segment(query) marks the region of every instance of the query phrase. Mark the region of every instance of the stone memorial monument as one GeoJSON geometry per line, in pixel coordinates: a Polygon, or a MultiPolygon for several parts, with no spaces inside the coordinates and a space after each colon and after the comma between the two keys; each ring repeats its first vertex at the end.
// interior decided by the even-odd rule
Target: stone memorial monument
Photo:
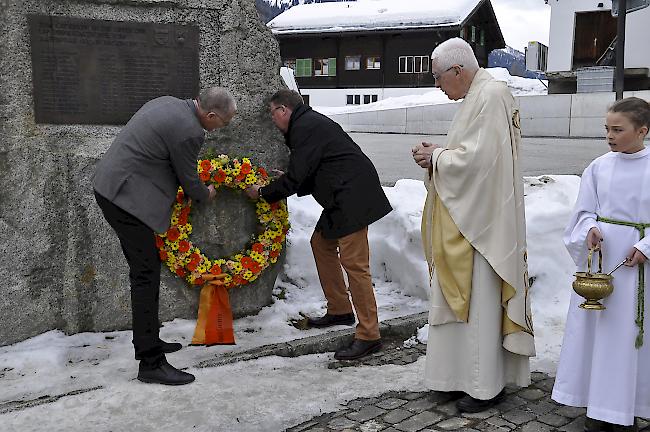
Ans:
{"type": "MultiPolygon", "coordinates": [[[[279,75],[280,57],[277,42],[258,17],[253,0],[0,0],[0,317],[0,346],[9,344],[57,328],[68,333],[129,329],[131,320],[128,269],[116,237],[95,203],[90,180],[95,166],[122,126],[143,103],[162,94],[191,99],[202,88],[216,85],[228,88],[238,101],[238,113],[231,125],[208,135],[205,151],[233,156],[249,156],[254,164],[270,169],[285,167],[289,155],[267,112],[265,98],[282,86],[279,75]]],[[[257,228],[255,208],[243,194],[223,189],[212,204],[192,209],[193,241],[211,257],[227,257],[245,248],[257,228]]],[[[196,317],[199,288],[190,286],[162,266],[160,321],[196,317]]],[[[249,285],[231,290],[230,297],[235,317],[253,313],[270,303],[273,284],[282,265],[282,259],[249,285]]]]}

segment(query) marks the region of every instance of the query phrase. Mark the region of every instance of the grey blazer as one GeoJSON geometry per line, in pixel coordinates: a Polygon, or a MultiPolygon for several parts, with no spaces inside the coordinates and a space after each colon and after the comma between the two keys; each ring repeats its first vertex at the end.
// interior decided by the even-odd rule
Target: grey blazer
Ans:
{"type": "Polygon", "coordinates": [[[182,100],[167,95],[149,101],[139,109],[122,129],[98,164],[92,180],[95,191],[119,207],[137,218],[157,233],[162,233],[169,228],[172,209],[178,186],[182,186],[184,191],[193,201],[200,202],[208,198],[209,190],[197,175],[197,157],[205,139],[205,132],[199,121],[193,100],[182,100]]]}

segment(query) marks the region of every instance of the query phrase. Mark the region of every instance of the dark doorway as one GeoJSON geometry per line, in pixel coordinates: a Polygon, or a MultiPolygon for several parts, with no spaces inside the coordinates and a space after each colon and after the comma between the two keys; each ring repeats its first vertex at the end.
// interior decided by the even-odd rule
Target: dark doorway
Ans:
{"type": "Polygon", "coordinates": [[[596,61],[604,54],[610,44],[616,36],[617,32],[617,22],[616,18],[612,17],[610,11],[596,11],[594,12],[588,12],[576,13],[573,53],[573,69],[586,66],[592,66],[596,65],[596,61]]]}

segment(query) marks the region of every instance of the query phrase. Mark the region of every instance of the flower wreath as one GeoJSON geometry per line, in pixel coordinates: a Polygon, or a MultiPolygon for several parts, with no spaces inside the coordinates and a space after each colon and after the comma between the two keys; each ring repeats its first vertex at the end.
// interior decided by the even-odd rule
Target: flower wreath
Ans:
{"type": "MultiPolygon", "coordinates": [[[[262,271],[278,259],[289,228],[288,211],[284,201],[270,204],[260,198],[256,203],[256,214],[263,229],[261,234],[252,237],[252,241],[246,250],[228,258],[210,259],[188,239],[193,230],[189,220],[191,208],[190,200],[185,200],[183,189],[179,187],[171,218],[171,226],[165,233],[155,236],[160,258],[172,272],[183,278],[192,285],[201,285],[205,283],[204,275],[209,274],[215,275],[226,274],[223,280],[225,288],[231,288],[249,283],[257,279],[262,271]]],[[[213,184],[216,188],[224,186],[238,190],[242,190],[255,183],[261,186],[269,184],[269,177],[264,168],[253,166],[248,158],[232,159],[225,155],[220,155],[216,158],[199,160],[197,167],[200,179],[207,185],[213,184]]]]}

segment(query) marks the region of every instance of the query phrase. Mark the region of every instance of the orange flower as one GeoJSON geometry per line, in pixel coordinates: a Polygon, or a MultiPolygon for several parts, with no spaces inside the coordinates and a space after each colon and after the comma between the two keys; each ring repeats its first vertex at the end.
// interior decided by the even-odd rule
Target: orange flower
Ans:
{"type": "Polygon", "coordinates": [[[155,236],[155,240],[156,246],[159,250],[160,249],[164,246],[164,242],[161,237],[157,236],[155,236]]]}
{"type": "Polygon", "coordinates": [[[247,164],[243,164],[240,169],[240,172],[244,174],[249,174],[251,171],[251,165],[246,163],[247,164]]]}
{"type": "Polygon", "coordinates": [[[202,160],[200,163],[201,168],[205,171],[209,171],[211,168],[211,162],[208,160],[202,160]]]}
{"type": "Polygon", "coordinates": [[[169,229],[166,234],[168,239],[171,241],[175,241],[179,239],[180,234],[179,230],[175,227],[173,227],[169,229]]]}
{"type": "Polygon", "coordinates": [[[250,265],[250,269],[254,274],[258,274],[261,270],[261,267],[257,262],[253,262],[251,266],[250,265]]]}
{"type": "Polygon", "coordinates": [[[220,266],[215,264],[215,266],[214,264],[210,270],[210,273],[214,275],[218,275],[222,273],[222,270],[220,266]]]}
{"type": "Polygon", "coordinates": [[[179,217],[178,222],[179,225],[186,225],[188,222],[188,217],[185,215],[181,214],[179,217]]]}
{"type": "Polygon", "coordinates": [[[215,174],[213,178],[217,183],[222,183],[224,182],[226,177],[227,177],[226,172],[221,169],[219,169],[215,174]]]}
{"type": "Polygon", "coordinates": [[[241,260],[242,266],[246,269],[250,269],[254,262],[251,257],[246,256],[244,258],[243,256],[241,260]]]}
{"type": "Polygon", "coordinates": [[[271,258],[275,258],[279,256],[280,252],[278,251],[271,251],[269,254],[271,258]]]}
{"type": "Polygon", "coordinates": [[[258,171],[262,177],[264,179],[268,178],[268,174],[266,170],[265,169],[260,167],[259,169],[258,167],[258,171]]]}
{"type": "Polygon", "coordinates": [[[176,270],[176,274],[180,277],[184,277],[186,274],[186,272],[181,268],[177,268],[176,270]]]}
{"type": "Polygon", "coordinates": [[[209,180],[210,178],[210,174],[208,171],[204,171],[200,173],[199,176],[201,180],[201,181],[205,182],[209,180]]]}
{"type": "Polygon", "coordinates": [[[162,250],[160,251],[159,252],[159,256],[161,261],[166,261],[168,257],[167,254],[167,252],[163,250],[162,250]]]}
{"type": "Polygon", "coordinates": [[[204,280],[200,277],[196,279],[195,278],[194,283],[196,285],[202,285],[204,282],[204,280]]]}
{"type": "Polygon", "coordinates": [[[270,206],[271,210],[275,211],[276,210],[280,207],[280,204],[277,202],[273,202],[275,203],[271,203],[270,206]]]}
{"type": "Polygon", "coordinates": [[[179,246],[178,250],[183,253],[187,252],[190,248],[190,244],[188,241],[184,240],[183,240],[179,242],[179,246]]]}
{"type": "Polygon", "coordinates": [[[191,262],[187,264],[187,269],[193,272],[194,271],[195,271],[199,264],[193,261],[189,261],[191,262]]]}
{"type": "Polygon", "coordinates": [[[273,243],[281,243],[282,241],[282,237],[280,236],[276,236],[273,241],[275,242],[273,243]]]}
{"type": "Polygon", "coordinates": [[[262,253],[264,249],[264,246],[260,243],[256,243],[252,245],[252,250],[257,253],[262,253]]]}
{"type": "Polygon", "coordinates": [[[245,179],[246,175],[240,171],[240,175],[239,173],[235,178],[239,181],[243,181],[245,179]]]}
{"type": "Polygon", "coordinates": [[[182,204],[184,199],[184,195],[183,191],[179,191],[177,194],[176,201],[180,204],[182,204]]]}

